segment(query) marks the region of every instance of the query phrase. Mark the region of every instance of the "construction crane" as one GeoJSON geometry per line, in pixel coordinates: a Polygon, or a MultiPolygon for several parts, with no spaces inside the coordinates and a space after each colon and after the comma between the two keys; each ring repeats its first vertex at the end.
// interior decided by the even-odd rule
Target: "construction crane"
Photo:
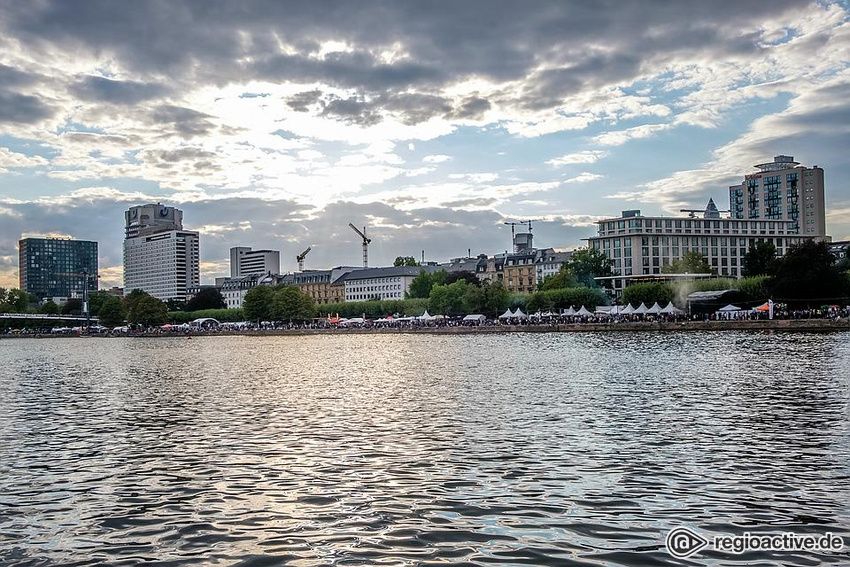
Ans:
{"type": "Polygon", "coordinates": [[[349,227],[357,233],[362,239],[363,261],[363,268],[368,268],[368,246],[371,241],[366,235],[366,228],[365,225],[362,232],[356,227],[351,223],[349,223],[349,227]]]}
{"type": "Polygon", "coordinates": [[[532,230],[532,223],[531,219],[526,221],[510,222],[504,222],[505,225],[511,225],[512,244],[514,247],[514,252],[516,252],[515,235],[515,226],[522,225],[528,225],[529,234],[532,230]]]}
{"type": "Polygon", "coordinates": [[[305,250],[300,254],[296,256],[296,258],[298,265],[298,271],[303,273],[304,267],[304,260],[307,255],[311,250],[313,246],[308,246],[306,250],[305,250]]]}

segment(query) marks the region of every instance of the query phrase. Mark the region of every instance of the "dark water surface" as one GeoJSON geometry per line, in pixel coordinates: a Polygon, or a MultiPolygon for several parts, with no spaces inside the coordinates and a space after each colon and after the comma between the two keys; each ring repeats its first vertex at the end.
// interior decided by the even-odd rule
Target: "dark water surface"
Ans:
{"type": "Polygon", "coordinates": [[[428,336],[406,335],[106,339],[0,340],[0,565],[140,565],[483,565],[850,564],[850,553],[750,552],[739,556],[706,550],[685,562],[666,553],[663,538],[672,526],[690,525],[706,535],[788,531],[850,535],[850,334],[644,333],[428,336]]]}

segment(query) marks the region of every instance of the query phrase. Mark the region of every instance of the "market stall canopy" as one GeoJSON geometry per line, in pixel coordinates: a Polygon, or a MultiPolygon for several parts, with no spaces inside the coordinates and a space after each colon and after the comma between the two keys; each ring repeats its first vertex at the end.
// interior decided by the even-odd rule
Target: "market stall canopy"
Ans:
{"type": "Polygon", "coordinates": [[[584,316],[588,316],[591,315],[591,312],[587,310],[585,306],[582,305],[578,312],[576,312],[576,315],[584,316]]]}
{"type": "Polygon", "coordinates": [[[506,312],[499,316],[499,319],[503,319],[512,318],[514,315],[509,308],[506,311],[506,312]]]}
{"type": "Polygon", "coordinates": [[[514,314],[513,313],[513,317],[520,319],[525,319],[529,317],[523,313],[520,308],[517,308],[514,314]]]}
{"type": "Polygon", "coordinates": [[[683,313],[683,311],[674,306],[672,302],[668,302],[667,306],[661,310],[661,313],[666,314],[678,314],[683,313]]]}
{"type": "Polygon", "coordinates": [[[564,312],[565,317],[566,316],[574,316],[576,313],[575,309],[571,306],[564,312]]]}
{"type": "Polygon", "coordinates": [[[741,308],[738,307],[730,304],[724,307],[719,309],[718,311],[721,312],[732,312],[741,311],[741,308]]]}
{"type": "Polygon", "coordinates": [[[633,310],[635,314],[645,314],[648,312],[648,308],[646,307],[645,303],[642,302],[637,309],[633,310]]]}
{"type": "Polygon", "coordinates": [[[427,310],[425,310],[425,311],[421,316],[417,317],[422,320],[430,320],[434,318],[429,314],[427,310]]]}
{"type": "Polygon", "coordinates": [[[482,314],[472,314],[470,315],[466,315],[463,319],[463,321],[480,322],[482,322],[486,320],[486,316],[482,314]]]}
{"type": "Polygon", "coordinates": [[[658,302],[655,302],[652,307],[647,310],[647,314],[660,314],[662,311],[662,309],[658,302]]]}
{"type": "Polygon", "coordinates": [[[634,313],[635,309],[630,303],[627,306],[620,311],[620,314],[630,314],[634,313]]]}

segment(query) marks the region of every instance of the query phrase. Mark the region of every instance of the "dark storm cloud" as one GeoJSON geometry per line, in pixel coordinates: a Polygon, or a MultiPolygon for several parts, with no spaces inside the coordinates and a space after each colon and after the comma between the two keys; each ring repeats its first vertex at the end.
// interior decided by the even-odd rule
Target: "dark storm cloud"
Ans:
{"type": "Polygon", "coordinates": [[[314,90],[301,92],[286,99],[286,104],[295,111],[302,112],[308,112],[310,106],[314,105],[321,102],[322,95],[322,91],[315,89],[314,90]]]}
{"type": "MultiPolygon", "coordinates": [[[[446,1],[280,2],[270,0],[242,3],[223,1],[118,3],[106,0],[68,2],[49,0],[37,3],[5,3],[0,9],[0,27],[33,50],[48,46],[87,50],[102,57],[115,57],[129,70],[142,75],[167,74],[175,81],[221,84],[251,80],[314,82],[353,89],[371,99],[385,97],[387,102],[411,89],[433,94],[454,81],[478,76],[497,82],[529,79],[545,67],[539,85],[525,93],[527,108],[545,108],[586,86],[597,87],[635,77],[646,61],[661,61],[679,55],[720,58],[725,54],[759,53],[759,37],[753,29],[753,15],[763,13],[764,3],[757,0],[718,0],[714,2],[615,1],[585,2],[446,1]],[[321,44],[329,40],[346,42],[351,50],[318,56],[321,44]],[[378,54],[396,46],[407,56],[385,59],[378,54]]],[[[143,88],[100,84],[82,89],[86,93],[123,100],[155,95],[143,88]]],[[[441,111],[408,99],[407,120],[413,124],[441,111]]],[[[797,0],[772,0],[769,11],[776,16],[801,5],[797,0]]],[[[453,109],[457,117],[475,113],[475,109],[453,109]]],[[[338,114],[350,121],[352,112],[338,114]]],[[[292,100],[295,109],[306,107],[292,100]]]]}
{"type": "Polygon", "coordinates": [[[370,126],[379,123],[382,117],[374,109],[374,105],[366,102],[361,97],[353,97],[345,99],[334,97],[324,103],[324,109],[322,115],[340,119],[345,122],[365,126],[370,126]]]}
{"type": "Polygon", "coordinates": [[[30,86],[37,81],[37,76],[29,73],[24,72],[12,67],[0,64],[0,86],[5,88],[22,87],[30,86]]]}
{"type": "Polygon", "coordinates": [[[44,103],[40,97],[15,93],[8,93],[0,92],[0,123],[30,124],[35,123],[47,118],[54,116],[55,112],[53,108],[44,103]]]}
{"type": "Polygon", "coordinates": [[[102,102],[116,104],[125,104],[130,105],[162,96],[167,92],[167,88],[157,84],[128,81],[119,81],[96,76],[87,76],[70,87],[70,91],[79,98],[86,101],[102,102]]]}
{"type": "Polygon", "coordinates": [[[161,105],[154,110],[150,117],[155,125],[164,126],[171,126],[175,134],[183,138],[207,135],[215,129],[215,125],[207,119],[212,116],[188,108],[171,105],[161,105]]]}

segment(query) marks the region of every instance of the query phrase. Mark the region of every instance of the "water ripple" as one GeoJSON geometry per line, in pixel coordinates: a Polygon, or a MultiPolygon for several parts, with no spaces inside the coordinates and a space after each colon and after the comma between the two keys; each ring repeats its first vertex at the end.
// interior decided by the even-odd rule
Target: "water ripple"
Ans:
{"type": "MultiPolygon", "coordinates": [[[[686,523],[710,534],[788,531],[850,535],[850,345],[847,334],[737,333],[642,333],[445,336],[394,335],[298,337],[221,337],[141,339],[0,340],[0,562],[4,565],[189,565],[215,563],[222,565],[676,565],[662,543],[669,528],[686,523]]],[[[737,556],[705,551],[688,564],[795,565],[848,564],[850,554],[748,552],[737,556]]]]}

